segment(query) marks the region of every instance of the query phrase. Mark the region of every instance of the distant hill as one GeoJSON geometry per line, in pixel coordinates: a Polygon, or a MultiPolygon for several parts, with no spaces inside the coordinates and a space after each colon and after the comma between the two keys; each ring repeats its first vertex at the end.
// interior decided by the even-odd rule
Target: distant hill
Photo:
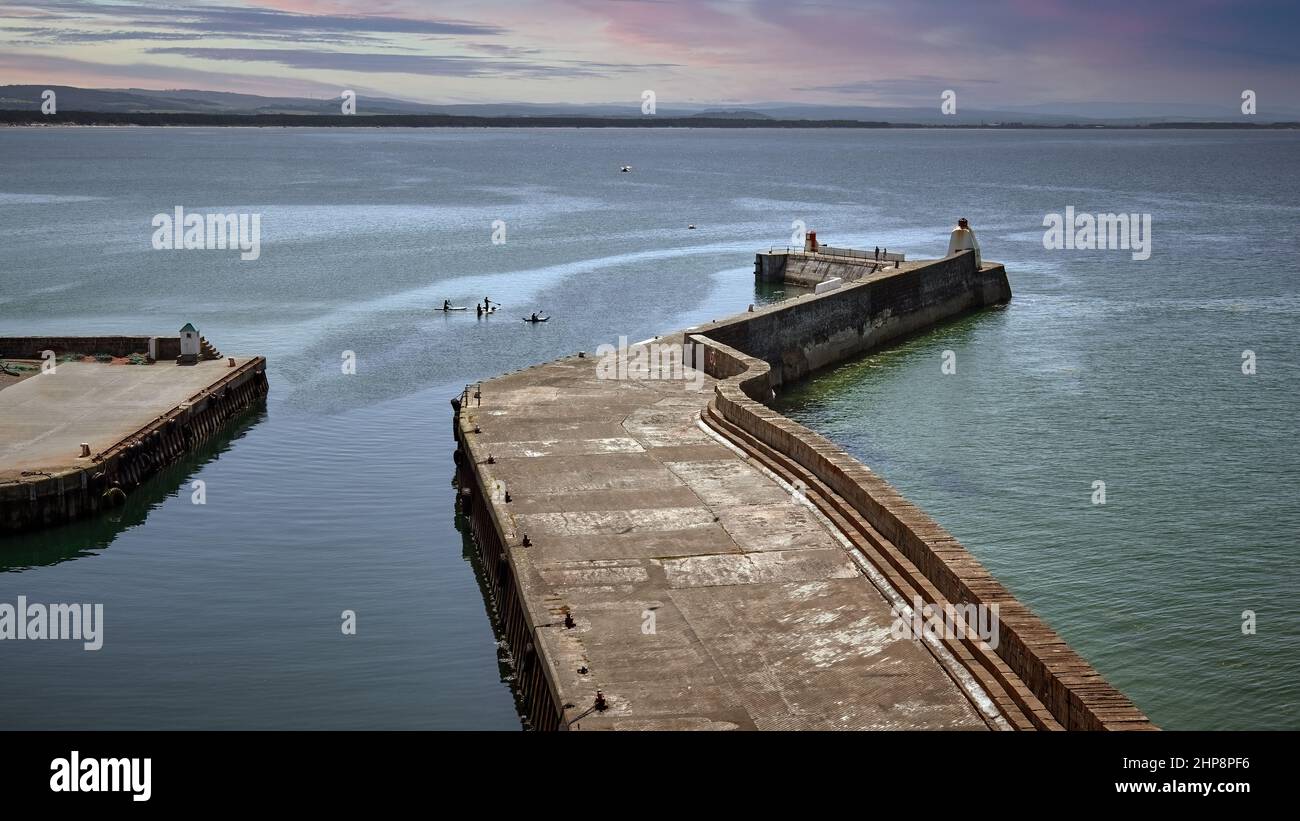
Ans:
{"type": "MultiPolygon", "coordinates": [[[[246,94],[192,90],[104,89],[86,89],[64,86],[9,85],[0,87],[0,108],[14,110],[40,109],[42,91],[48,88],[55,91],[59,110],[132,113],[280,114],[340,114],[341,99],[320,99],[285,97],[268,97],[246,94]]],[[[417,114],[436,113],[431,106],[381,98],[363,98],[358,107],[375,114],[417,114]]]]}
{"type": "MultiPolygon", "coordinates": [[[[839,121],[928,125],[972,126],[988,124],[1042,126],[1078,124],[1135,125],[1151,123],[1208,122],[1245,123],[1300,119],[1300,109],[1268,108],[1262,102],[1258,116],[1244,118],[1229,100],[1221,104],[1064,103],[1001,107],[997,109],[967,109],[959,105],[956,115],[941,114],[936,96],[935,106],[921,107],[859,106],[774,102],[750,103],[737,107],[661,101],[654,117],[710,120],[839,121]]],[[[291,115],[340,115],[341,98],[277,97],[200,90],[88,89],[66,86],[0,85],[0,110],[34,111],[40,108],[42,92],[48,87],[56,92],[59,111],[125,114],[291,115]]],[[[541,103],[488,103],[428,104],[358,94],[357,115],[441,115],[494,118],[582,118],[645,119],[639,98],[625,103],[587,104],[541,103]]]]}
{"type": "Polygon", "coordinates": [[[750,119],[769,120],[774,118],[760,112],[749,110],[710,110],[698,112],[689,116],[695,117],[715,119],[750,119]]]}

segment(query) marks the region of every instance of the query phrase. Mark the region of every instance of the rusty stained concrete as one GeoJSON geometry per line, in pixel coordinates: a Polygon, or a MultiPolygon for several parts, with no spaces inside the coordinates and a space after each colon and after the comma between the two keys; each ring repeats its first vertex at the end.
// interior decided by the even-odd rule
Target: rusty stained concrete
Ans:
{"type": "Polygon", "coordinates": [[[469,399],[469,444],[484,488],[501,481],[513,500],[493,502],[519,575],[524,601],[533,617],[538,655],[559,687],[567,721],[589,711],[599,687],[610,706],[576,720],[581,729],[988,729],[975,706],[922,642],[891,637],[892,609],[825,522],[774,479],[698,427],[699,414],[714,392],[711,378],[696,392],[684,381],[597,379],[595,358],[572,357],[484,382],[480,405],[469,399]],[[518,546],[526,532],[533,546],[518,546]],[[564,627],[566,610],[576,626],[564,627]]]}

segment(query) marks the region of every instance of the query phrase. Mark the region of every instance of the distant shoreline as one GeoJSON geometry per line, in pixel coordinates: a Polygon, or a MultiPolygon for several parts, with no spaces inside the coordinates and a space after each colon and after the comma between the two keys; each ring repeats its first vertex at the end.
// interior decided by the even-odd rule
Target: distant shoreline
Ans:
{"type": "Polygon", "coordinates": [[[36,110],[0,110],[0,127],[99,126],[243,127],[248,128],[283,127],[404,128],[721,128],[744,129],[925,129],[948,130],[1159,130],[1182,129],[1255,130],[1300,130],[1300,122],[1163,122],[1144,124],[1095,124],[967,123],[941,124],[847,120],[772,119],[691,116],[685,117],[491,116],[445,115],[331,115],[90,112],[74,111],[45,116],[36,110]]]}

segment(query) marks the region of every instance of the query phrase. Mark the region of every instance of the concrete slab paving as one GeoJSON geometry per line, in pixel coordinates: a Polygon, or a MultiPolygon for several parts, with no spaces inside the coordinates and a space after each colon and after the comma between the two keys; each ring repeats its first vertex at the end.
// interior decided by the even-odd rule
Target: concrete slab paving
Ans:
{"type": "Polygon", "coordinates": [[[534,618],[536,650],[552,670],[562,700],[583,709],[601,688],[610,708],[579,719],[582,729],[988,729],[971,700],[922,642],[891,637],[891,608],[825,519],[742,455],[722,445],[696,423],[712,394],[712,380],[705,379],[703,391],[685,391],[683,381],[598,379],[594,360],[572,357],[483,382],[481,402],[470,399],[467,418],[481,429],[473,438],[475,468],[485,487],[502,480],[513,501],[496,503],[509,545],[528,533],[532,547],[512,546],[520,591],[534,618]],[[575,626],[563,626],[566,611],[575,626]]]}
{"type": "MultiPolygon", "coordinates": [[[[231,371],[226,360],[205,360],[190,367],[161,362],[150,365],[138,365],[74,362],[59,363],[53,373],[32,376],[0,391],[0,476],[9,476],[36,469],[49,472],[84,466],[89,460],[79,458],[80,443],[88,443],[92,453],[102,452],[223,377],[231,371]]],[[[235,357],[238,366],[250,359],[235,357]]]]}

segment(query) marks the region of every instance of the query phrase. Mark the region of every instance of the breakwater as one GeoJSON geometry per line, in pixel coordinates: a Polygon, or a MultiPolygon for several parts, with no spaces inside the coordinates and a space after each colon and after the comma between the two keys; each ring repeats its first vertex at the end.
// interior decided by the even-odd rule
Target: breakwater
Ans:
{"type": "Polygon", "coordinates": [[[599,379],[591,357],[571,357],[481,383],[454,403],[461,499],[489,569],[491,593],[519,672],[520,692],[532,725],[541,728],[830,728],[1151,729],[1147,718],[1004,588],[949,534],[879,477],[828,440],[765,407],[780,384],[970,311],[1006,302],[1011,292],[1002,265],[976,263],[966,254],[872,273],[834,291],[793,299],[661,340],[681,343],[707,377],[700,393],[663,382],[599,379]],[[929,641],[884,640],[896,618],[918,599],[939,610],[991,606],[1002,622],[997,645],[968,635],[929,641]],[[905,676],[902,682],[881,680],[884,666],[905,676]],[[834,703],[833,716],[817,708],[834,703]]]}
{"type": "MultiPolygon", "coordinates": [[[[54,375],[39,374],[0,392],[0,412],[21,442],[0,461],[0,534],[62,523],[119,505],[140,483],[217,434],[229,421],[265,399],[268,387],[264,357],[238,358],[234,367],[213,359],[188,367],[165,363],[130,365],[62,363],[54,375]],[[52,438],[78,434],[78,428],[94,430],[85,457],[75,451],[80,437],[59,440],[57,451],[44,444],[52,438]],[[106,391],[122,397],[122,405],[102,405],[106,391]],[[71,422],[55,413],[71,413],[83,404],[71,422]],[[35,391],[47,384],[55,387],[48,393],[35,391]],[[153,390],[160,383],[167,391],[153,390]],[[130,394],[133,386],[141,395],[130,394]]],[[[106,352],[102,337],[85,344],[73,338],[63,338],[68,350],[106,352]]],[[[61,350],[44,339],[37,342],[37,350],[61,350]]],[[[122,350],[140,351],[135,341],[122,350]]],[[[11,341],[5,350],[19,347],[11,341]]]]}

